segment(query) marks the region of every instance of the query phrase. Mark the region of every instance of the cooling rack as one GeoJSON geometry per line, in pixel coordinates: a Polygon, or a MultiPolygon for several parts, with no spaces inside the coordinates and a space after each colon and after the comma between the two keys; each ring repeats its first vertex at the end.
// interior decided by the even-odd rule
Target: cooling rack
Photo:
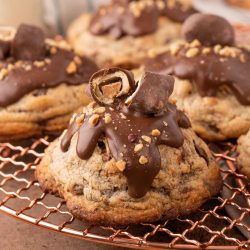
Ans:
{"type": "Polygon", "coordinates": [[[14,217],[38,226],[61,233],[86,240],[125,247],[145,249],[164,249],[168,248],[179,249],[250,249],[250,201],[249,184],[244,176],[236,172],[235,153],[235,146],[230,143],[226,143],[218,145],[211,145],[216,159],[221,167],[221,173],[223,177],[223,190],[219,196],[213,198],[194,214],[188,217],[180,217],[175,220],[169,220],[152,224],[142,224],[134,226],[124,227],[103,227],[91,226],[76,219],[67,209],[65,201],[42,191],[34,177],[34,170],[44,154],[44,150],[49,144],[52,139],[49,137],[44,137],[16,144],[4,143],[0,143],[0,211],[4,212],[14,217]]]}

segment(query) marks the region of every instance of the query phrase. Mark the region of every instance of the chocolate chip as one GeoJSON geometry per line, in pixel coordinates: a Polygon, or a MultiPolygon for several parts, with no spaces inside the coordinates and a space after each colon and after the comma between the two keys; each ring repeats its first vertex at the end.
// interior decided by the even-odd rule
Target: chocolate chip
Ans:
{"type": "Polygon", "coordinates": [[[191,125],[189,118],[182,112],[180,111],[178,111],[178,125],[183,128],[189,128],[191,125]]]}
{"type": "Polygon", "coordinates": [[[72,190],[74,195],[83,195],[83,186],[81,185],[75,184],[73,188],[73,190],[72,190]]]}
{"type": "Polygon", "coordinates": [[[128,139],[130,143],[131,142],[132,144],[132,142],[136,142],[138,137],[137,135],[131,133],[131,134],[128,135],[128,139]]]}
{"type": "Polygon", "coordinates": [[[168,101],[168,97],[170,96],[173,91],[174,83],[174,77],[166,75],[162,75],[150,72],[145,72],[142,77],[138,85],[137,89],[131,98],[126,101],[130,109],[135,110],[142,113],[149,114],[156,113],[162,110],[166,105],[168,101]]]}
{"type": "Polygon", "coordinates": [[[209,159],[207,153],[206,154],[205,150],[195,143],[195,141],[193,141],[195,149],[199,156],[202,157],[206,162],[208,166],[209,163],[209,159]]]}
{"type": "Polygon", "coordinates": [[[215,15],[207,14],[202,14],[198,13],[191,16],[184,22],[182,29],[182,33],[184,37],[188,42],[192,42],[193,40],[198,39],[203,45],[208,46],[213,46],[218,44],[231,46],[234,44],[235,38],[234,30],[231,24],[225,19],[221,17],[215,15]]]}
{"type": "Polygon", "coordinates": [[[46,51],[45,46],[45,37],[43,31],[39,28],[34,26],[23,24],[21,24],[17,30],[16,34],[12,42],[11,49],[12,55],[15,59],[20,60],[38,60],[42,59],[45,55],[46,51]]]}

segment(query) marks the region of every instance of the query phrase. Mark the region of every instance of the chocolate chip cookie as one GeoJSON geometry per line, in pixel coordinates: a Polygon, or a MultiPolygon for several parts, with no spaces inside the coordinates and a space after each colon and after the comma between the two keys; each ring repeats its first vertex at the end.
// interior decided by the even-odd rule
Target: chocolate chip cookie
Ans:
{"type": "Polygon", "coordinates": [[[39,28],[31,25],[22,24],[16,31],[9,34],[5,31],[1,32],[0,41],[0,141],[25,138],[45,132],[57,132],[66,128],[72,113],[77,111],[81,106],[89,103],[89,98],[84,93],[88,82],[91,75],[98,70],[96,64],[87,58],[77,56],[66,42],[60,38],[55,40],[45,38],[43,31],[39,28]]]}
{"type": "Polygon", "coordinates": [[[80,54],[89,56],[95,59],[98,65],[104,67],[111,66],[122,66],[126,68],[134,68],[138,67],[146,56],[148,50],[154,47],[158,47],[166,44],[169,40],[180,36],[180,23],[184,21],[188,16],[196,12],[190,1],[182,0],[156,0],[158,1],[150,0],[136,1],[126,0],[122,1],[112,0],[110,4],[105,6],[101,6],[94,14],[84,14],[73,22],[68,31],[68,38],[75,50],[80,54]]]}
{"type": "Polygon", "coordinates": [[[185,215],[195,211],[207,200],[218,193],[221,187],[221,178],[218,166],[207,146],[191,129],[188,117],[168,100],[174,88],[174,78],[149,72],[144,72],[137,86],[132,74],[128,71],[117,68],[102,70],[93,75],[90,81],[89,90],[94,101],[81,112],[73,117],[70,125],[63,135],[51,144],[46,151],[45,156],[36,169],[36,176],[42,188],[50,192],[58,194],[66,200],[69,210],[76,216],[93,224],[116,225],[125,225],[174,218],[180,215],[185,215]]]}
{"type": "Polygon", "coordinates": [[[170,74],[176,78],[176,82],[173,97],[175,98],[177,107],[185,111],[188,115],[191,121],[193,129],[203,138],[212,141],[216,141],[225,140],[231,138],[236,138],[248,131],[250,127],[250,87],[249,83],[250,71],[250,53],[247,49],[239,47],[235,42],[234,30],[229,22],[222,18],[217,16],[206,14],[194,14],[185,21],[182,30],[185,40],[174,43],[162,53],[154,55],[146,62],[145,69],[153,72],[157,72],[166,75],[170,74]]]}

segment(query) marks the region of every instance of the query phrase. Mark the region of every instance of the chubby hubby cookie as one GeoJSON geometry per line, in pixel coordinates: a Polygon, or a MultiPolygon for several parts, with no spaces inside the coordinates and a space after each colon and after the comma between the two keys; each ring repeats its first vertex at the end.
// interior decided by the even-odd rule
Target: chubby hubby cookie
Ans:
{"type": "Polygon", "coordinates": [[[72,118],[71,124],[61,137],[54,141],[47,149],[44,157],[36,170],[36,176],[42,188],[50,192],[58,194],[66,200],[69,210],[76,216],[93,224],[118,225],[125,225],[143,222],[151,222],[164,219],[174,218],[180,215],[185,215],[195,211],[207,200],[219,192],[221,185],[221,178],[218,166],[207,146],[193,131],[187,116],[168,100],[174,88],[174,78],[144,71],[137,86],[131,72],[117,68],[111,68],[99,71],[92,76],[89,87],[93,102],[72,118]]]}
{"type": "Polygon", "coordinates": [[[79,107],[90,102],[84,91],[91,75],[98,70],[96,64],[89,59],[84,57],[80,57],[74,54],[70,46],[62,39],[53,40],[45,38],[43,31],[39,28],[31,25],[21,24],[17,30],[9,33],[6,30],[0,31],[0,117],[0,141],[25,138],[47,132],[56,132],[61,131],[66,128],[69,120],[73,112],[77,111],[79,107]]]}
{"type": "Polygon", "coordinates": [[[109,4],[101,6],[92,14],[84,14],[75,20],[70,26],[68,32],[68,39],[76,51],[80,54],[89,56],[95,59],[97,64],[102,67],[115,66],[121,66],[128,69],[137,68],[142,62],[146,56],[149,49],[156,48],[164,45],[170,40],[179,37],[181,24],[187,17],[196,12],[192,5],[192,1],[188,0],[142,0],[138,1],[132,0],[110,0],[109,4]]]}
{"type": "Polygon", "coordinates": [[[250,127],[250,86],[249,82],[250,74],[250,52],[246,49],[239,46],[235,43],[235,38],[234,31],[231,25],[228,21],[221,17],[209,14],[194,14],[185,21],[182,29],[184,40],[180,42],[174,43],[164,52],[159,54],[153,55],[146,63],[146,70],[174,76],[176,80],[174,92],[177,107],[185,111],[188,115],[191,121],[193,129],[203,138],[212,141],[216,141],[225,140],[231,138],[236,138],[248,131],[250,127]]]}

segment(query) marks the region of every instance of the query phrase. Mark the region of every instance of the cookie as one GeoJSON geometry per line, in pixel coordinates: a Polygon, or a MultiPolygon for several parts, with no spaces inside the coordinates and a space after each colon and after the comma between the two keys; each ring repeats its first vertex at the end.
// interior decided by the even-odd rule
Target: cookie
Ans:
{"type": "Polygon", "coordinates": [[[125,225],[150,222],[166,219],[171,219],[181,215],[185,215],[195,211],[207,200],[220,191],[221,183],[220,170],[207,145],[192,131],[188,117],[167,100],[174,88],[174,78],[148,72],[144,72],[137,86],[130,72],[116,68],[98,71],[90,80],[90,91],[94,102],[73,118],[71,124],[61,137],[55,140],[47,149],[44,157],[36,170],[36,176],[42,188],[47,191],[58,194],[66,200],[68,208],[75,216],[92,224],[113,225],[125,225]],[[158,89],[154,87],[157,82],[159,84],[158,89]]]}
{"type": "Polygon", "coordinates": [[[239,172],[245,175],[250,179],[250,166],[249,162],[250,148],[250,130],[246,135],[242,135],[238,140],[237,153],[238,151],[237,162],[239,172]]]}
{"type": "Polygon", "coordinates": [[[247,49],[239,47],[235,44],[234,30],[229,22],[222,18],[217,16],[205,14],[195,14],[187,19],[183,26],[182,32],[185,39],[186,40],[174,43],[162,53],[155,55],[145,63],[145,69],[167,75],[170,74],[176,78],[176,82],[173,97],[175,98],[177,107],[186,112],[190,118],[194,131],[198,133],[202,138],[212,141],[219,141],[231,138],[236,138],[248,131],[250,127],[250,90],[248,80],[250,76],[250,53],[247,49]]]}
{"type": "Polygon", "coordinates": [[[98,65],[102,67],[115,66],[120,66],[131,69],[139,66],[142,62],[146,55],[148,50],[154,47],[158,47],[164,45],[167,41],[180,36],[180,23],[184,21],[187,17],[195,12],[190,2],[180,0],[168,1],[158,0],[160,1],[146,0],[144,1],[111,1],[111,4],[101,7],[93,14],[84,14],[74,21],[69,28],[68,33],[68,39],[74,48],[79,54],[88,56],[95,59],[98,65]]]}
{"type": "Polygon", "coordinates": [[[98,70],[96,64],[89,59],[84,57],[80,57],[74,54],[70,46],[62,39],[56,40],[46,39],[41,29],[33,26],[22,24],[11,36],[3,33],[0,39],[0,114],[0,141],[26,138],[44,133],[52,133],[59,132],[66,128],[72,113],[77,112],[80,107],[89,103],[90,99],[85,93],[85,90],[90,77],[94,72],[98,70]]]}
{"type": "Polygon", "coordinates": [[[225,1],[231,5],[243,8],[250,9],[250,4],[249,0],[227,0],[225,1]]]}

